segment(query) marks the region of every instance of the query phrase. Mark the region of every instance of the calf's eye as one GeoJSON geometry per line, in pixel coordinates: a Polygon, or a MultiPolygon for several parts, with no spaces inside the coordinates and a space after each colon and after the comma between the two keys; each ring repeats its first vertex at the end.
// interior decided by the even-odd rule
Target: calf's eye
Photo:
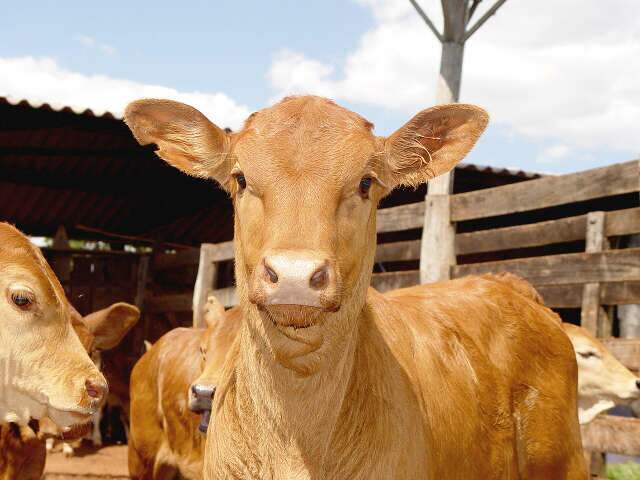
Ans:
{"type": "Polygon", "coordinates": [[[25,292],[20,291],[11,293],[11,299],[14,304],[22,309],[27,309],[33,304],[34,300],[33,295],[29,292],[25,292]]]}
{"type": "Polygon", "coordinates": [[[578,352],[579,355],[584,358],[589,358],[598,357],[598,356],[595,352],[591,351],[587,351],[585,352],[578,352]]]}
{"type": "Polygon", "coordinates": [[[369,192],[372,185],[373,180],[371,176],[366,176],[361,179],[359,186],[359,191],[360,195],[364,198],[368,198],[369,192]]]}
{"type": "Polygon", "coordinates": [[[247,185],[245,176],[243,174],[240,174],[236,175],[236,181],[238,185],[238,186],[241,191],[245,189],[247,185]]]}

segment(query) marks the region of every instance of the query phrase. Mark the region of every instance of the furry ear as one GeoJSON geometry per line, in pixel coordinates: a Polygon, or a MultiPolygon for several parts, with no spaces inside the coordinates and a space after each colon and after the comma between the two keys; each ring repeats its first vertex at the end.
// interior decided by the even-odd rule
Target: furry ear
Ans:
{"type": "Polygon", "coordinates": [[[95,336],[94,346],[101,350],[108,350],[117,346],[124,337],[138,321],[140,317],[140,311],[136,306],[123,302],[119,302],[108,307],[85,316],[82,320],[89,330],[95,336]]]}
{"type": "Polygon", "coordinates": [[[488,114],[480,107],[464,104],[448,104],[433,107],[419,112],[408,122],[385,140],[386,162],[384,180],[390,188],[402,185],[416,186],[449,171],[467,155],[485,129],[488,123],[488,114]]]}
{"type": "Polygon", "coordinates": [[[141,145],[154,144],[158,146],[157,154],[169,164],[192,176],[215,179],[226,190],[232,165],[229,159],[229,134],[208,120],[201,112],[190,106],[177,102],[168,100],[142,99],[130,103],[125,110],[124,119],[136,139],[141,145]]]}

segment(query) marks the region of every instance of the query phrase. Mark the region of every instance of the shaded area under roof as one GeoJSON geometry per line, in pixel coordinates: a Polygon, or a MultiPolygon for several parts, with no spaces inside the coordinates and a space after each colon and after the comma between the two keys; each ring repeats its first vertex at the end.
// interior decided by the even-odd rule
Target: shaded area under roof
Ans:
{"type": "MultiPolygon", "coordinates": [[[[110,113],[97,116],[89,109],[79,113],[68,107],[56,109],[49,105],[0,97],[0,221],[9,221],[30,235],[52,236],[61,224],[73,238],[110,238],[107,233],[153,239],[160,241],[187,245],[228,240],[233,236],[232,208],[228,196],[212,182],[190,177],[167,165],[155,156],[153,147],[138,146],[123,121],[110,113]]],[[[456,170],[455,191],[467,191],[536,178],[538,174],[470,165],[462,165],[456,170]]],[[[416,190],[401,190],[384,199],[383,206],[419,201],[426,191],[424,186],[416,190]]]]}

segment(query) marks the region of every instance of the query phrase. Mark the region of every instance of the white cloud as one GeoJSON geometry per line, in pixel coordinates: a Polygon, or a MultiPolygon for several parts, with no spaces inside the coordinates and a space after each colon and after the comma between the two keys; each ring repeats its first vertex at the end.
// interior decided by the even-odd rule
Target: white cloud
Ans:
{"type": "Polygon", "coordinates": [[[75,35],[75,39],[86,48],[91,49],[96,49],[104,54],[108,56],[115,56],[117,53],[117,49],[109,44],[99,42],[94,38],[90,36],[83,34],[75,35]]]}
{"type": "Polygon", "coordinates": [[[13,58],[0,58],[0,96],[6,96],[38,102],[46,102],[56,107],[70,106],[78,110],[89,108],[98,114],[108,111],[120,116],[128,102],[140,98],[165,98],[180,101],[196,107],[217,124],[222,127],[240,128],[244,120],[252,112],[245,106],[239,104],[223,93],[183,92],[167,87],[142,83],[100,75],[87,75],[67,70],[61,67],[54,59],[25,57],[13,58]]]}
{"type": "MultiPolygon", "coordinates": [[[[609,0],[604,7],[600,0],[555,0],[521,1],[511,0],[472,37],[466,48],[461,100],[481,104],[490,111],[493,121],[536,141],[550,141],[564,144],[568,156],[570,149],[609,148],[637,152],[640,147],[638,130],[640,108],[640,2],[609,0]]],[[[349,55],[344,65],[326,65],[298,52],[287,51],[275,57],[268,78],[279,96],[296,92],[312,92],[351,102],[369,104],[412,113],[433,103],[440,58],[440,45],[406,0],[356,0],[373,11],[374,25],[360,40],[358,47],[349,55]]],[[[439,0],[420,0],[421,4],[439,26],[442,22],[439,0]]],[[[481,3],[485,11],[494,1],[481,3]]]]}
{"type": "Polygon", "coordinates": [[[571,151],[570,146],[563,144],[554,144],[542,150],[538,156],[537,162],[542,163],[550,163],[567,157],[571,151]]]}

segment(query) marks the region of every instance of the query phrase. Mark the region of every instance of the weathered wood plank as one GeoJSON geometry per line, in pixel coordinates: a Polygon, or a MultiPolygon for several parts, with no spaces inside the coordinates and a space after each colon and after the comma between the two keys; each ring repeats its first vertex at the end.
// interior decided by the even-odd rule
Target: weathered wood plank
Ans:
{"type": "Polygon", "coordinates": [[[147,299],[145,303],[147,310],[151,312],[188,312],[192,311],[193,304],[192,306],[193,295],[190,293],[183,294],[172,294],[158,295],[147,299]]]}
{"type": "Polygon", "coordinates": [[[200,258],[200,253],[202,249],[206,250],[213,262],[225,261],[234,259],[234,245],[233,241],[229,241],[216,244],[202,244],[200,249],[195,248],[191,249],[182,250],[172,254],[166,253],[157,255],[154,261],[154,269],[161,270],[172,268],[176,268],[189,265],[197,265],[200,258]]]}
{"type": "Polygon", "coordinates": [[[235,258],[234,241],[229,241],[221,243],[213,244],[202,244],[201,248],[203,248],[207,250],[209,258],[214,262],[219,262],[223,261],[234,260],[235,258]]]}
{"type": "Polygon", "coordinates": [[[460,234],[456,235],[455,243],[457,255],[505,250],[568,242],[585,239],[587,215],[582,215],[543,222],[460,234]]]}
{"type": "Polygon", "coordinates": [[[418,270],[412,270],[408,271],[390,272],[372,274],[371,284],[375,289],[381,292],[407,287],[419,284],[420,275],[418,270]]]}
{"type": "Polygon", "coordinates": [[[376,224],[378,233],[407,230],[412,229],[422,228],[424,222],[425,202],[419,202],[382,209],[377,211],[377,217],[376,224]]]}
{"type": "Polygon", "coordinates": [[[148,277],[148,269],[150,260],[149,256],[145,255],[140,257],[138,266],[136,274],[136,293],[134,299],[134,303],[138,308],[142,310],[144,305],[145,295],[148,277]]]}
{"type": "MultiPolygon", "coordinates": [[[[608,336],[603,328],[605,322],[603,317],[607,314],[600,307],[600,282],[592,282],[584,285],[583,289],[581,309],[581,325],[593,334],[599,336],[608,336]]],[[[587,218],[586,233],[586,252],[591,253],[602,252],[606,247],[607,242],[605,235],[605,214],[601,211],[588,212],[587,218]]]]}
{"type": "Polygon", "coordinates": [[[231,307],[237,305],[239,302],[237,295],[237,291],[235,287],[226,287],[228,288],[219,289],[211,291],[210,294],[214,295],[220,302],[224,307],[231,307]]]}
{"type": "Polygon", "coordinates": [[[203,244],[201,248],[198,271],[193,293],[193,328],[202,328],[206,327],[206,322],[204,318],[204,307],[207,302],[209,292],[213,290],[216,279],[218,269],[214,259],[212,258],[212,254],[215,250],[209,245],[203,244]]]}
{"type": "Polygon", "coordinates": [[[450,221],[450,195],[427,195],[426,200],[424,227],[422,234],[420,260],[420,283],[430,283],[449,279],[451,266],[456,264],[455,247],[455,227],[450,221]]]}
{"type": "MultiPolygon", "coordinates": [[[[580,308],[582,301],[583,284],[565,284],[563,285],[538,285],[536,288],[543,298],[546,305],[552,308],[580,308]]],[[[602,283],[600,289],[600,303],[603,305],[615,305],[636,304],[640,303],[640,282],[609,282],[607,283],[602,283]]]]}
{"type": "Polygon", "coordinates": [[[385,243],[377,246],[375,257],[375,262],[407,261],[408,260],[418,260],[420,256],[420,246],[421,244],[419,240],[412,240],[410,241],[405,241],[385,243]]]}
{"type": "Polygon", "coordinates": [[[181,267],[189,265],[197,265],[199,260],[200,250],[195,248],[178,251],[174,253],[165,253],[157,254],[154,258],[153,266],[155,271],[181,267]]]}
{"type": "Polygon", "coordinates": [[[609,339],[602,339],[603,343],[618,360],[629,369],[637,371],[640,370],[640,339],[625,339],[611,338],[609,339]]]}
{"type": "MultiPolygon", "coordinates": [[[[553,220],[523,225],[460,234],[456,235],[456,254],[460,255],[548,245],[549,244],[569,242],[585,239],[587,215],[580,215],[553,220]]],[[[640,207],[622,210],[605,212],[605,236],[611,236],[627,235],[640,232],[640,207]]]]}
{"type": "Polygon", "coordinates": [[[622,454],[623,455],[640,455],[640,419],[632,418],[618,417],[607,415],[601,415],[588,424],[581,427],[583,446],[585,450],[622,454]]]}
{"type": "Polygon", "coordinates": [[[607,282],[640,281],[640,248],[613,250],[597,253],[576,253],[491,262],[487,262],[455,266],[451,269],[453,278],[474,274],[509,272],[519,275],[536,285],[555,285],[596,282],[607,282]]]}
{"type": "Polygon", "coordinates": [[[606,236],[626,235],[636,233],[640,233],[640,207],[607,212],[606,213],[606,236]]]}
{"type": "Polygon", "coordinates": [[[620,194],[639,191],[640,162],[635,160],[630,162],[622,163],[582,172],[558,176],[550,176],[513,184],[454,195],[451,200],[451,221],[460,221],[494,216],[526,211],[620,194]]]}

